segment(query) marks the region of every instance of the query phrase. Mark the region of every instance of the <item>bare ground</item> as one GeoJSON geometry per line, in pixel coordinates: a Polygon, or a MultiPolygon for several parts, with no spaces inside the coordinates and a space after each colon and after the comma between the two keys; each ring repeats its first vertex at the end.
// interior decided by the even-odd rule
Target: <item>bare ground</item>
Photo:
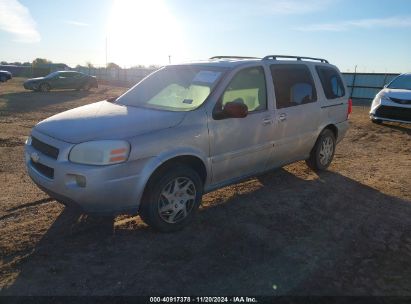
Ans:
{"type": "Polygon", "coordinates": [[[23,160],[23,142],[35,123],[57,112],[120,94],[125,88],[103,86],[89,93],[66,91],[43,93],[25,92],[21,87],[22,79],[14,79],[0,87],[0,295],[130,295],[189,294],[309,295],[411,295],[411,127],[399,124],[374,125],[367,118],[367,108],[355,107],[351,120],[351,129],[337,149],[334,161],[328,172],[317,175],[300,162],[208,194],[203,199],[203,205],[193,224],[183,231],[171,234],[160,234],[151,230],[135,215],[100,219],[85,216],[64,208],[39,190],[26,175],[23,160]]]}

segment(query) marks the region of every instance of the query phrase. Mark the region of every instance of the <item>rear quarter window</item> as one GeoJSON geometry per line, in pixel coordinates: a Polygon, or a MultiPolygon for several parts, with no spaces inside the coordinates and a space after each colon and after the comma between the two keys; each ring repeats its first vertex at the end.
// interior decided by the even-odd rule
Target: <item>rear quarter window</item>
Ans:
{"type": "Polygon", "coordinates": [[[345,89],[341,78],[339,73],[336,69],[329,67],[320,66],[316,66],[316,70],[321,82],[323,89],[326,98],[330,100],[338,98],[345,96],[345,89]]]}

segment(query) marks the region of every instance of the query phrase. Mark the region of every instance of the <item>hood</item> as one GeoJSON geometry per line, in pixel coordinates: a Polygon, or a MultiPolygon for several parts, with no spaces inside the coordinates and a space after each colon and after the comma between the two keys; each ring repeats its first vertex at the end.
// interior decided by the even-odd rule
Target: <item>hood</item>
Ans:
{"type": "Polygon", "coordinates": [[[383,95],[394,98],[399,99],[407,100],[411,100],[411,90],[398,89],[394,89],[384,88],[381,92],[383,95]]]}
{"type": "Polygon", "coordinates": [[[42,77],[38,77],[36,78],[32,78],[25,81],[25,83],[32,82],[41,81],[39,80],[43,80],[46,78],[42,77]]]}
{"type": "Polygon", "coordinates": [[[72,143],[77,143],[94,140],[109,139],[124,139],[150,132],[172,127],[180,123],[185,116],[185,112],[178,112],[154,110],[114,104],[106,101],[102,101],[80,107],[60,113],[42,121],[35,126],[35,130],[57,139],[72,143]]]}

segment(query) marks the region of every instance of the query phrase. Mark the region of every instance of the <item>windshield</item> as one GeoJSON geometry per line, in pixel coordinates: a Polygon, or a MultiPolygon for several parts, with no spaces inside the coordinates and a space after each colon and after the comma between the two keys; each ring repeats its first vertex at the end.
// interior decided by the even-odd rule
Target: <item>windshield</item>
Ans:
{"type": "Polygon", "coordinates": [[[173,111],[188,111],[196,108],[204,102],[221,77],[225,69],[201,66],[170,66],[159,70],[143,80],[117,99],[115,103],[131,106],[173,111]]]}
{"type": "Polygon", "coordinates": [[[387,88],[394,89],[400,89],[411,90],[411,75],[400,75],[391,82],[387,87],[387,88]]]}
{"type": "Polygon", "coordinates": [[[58,75],[60,73],[58,72],[54,72],[50,74],[49,73],[46,77],[45,75],[45,78],[52,78],[58,75]]]}

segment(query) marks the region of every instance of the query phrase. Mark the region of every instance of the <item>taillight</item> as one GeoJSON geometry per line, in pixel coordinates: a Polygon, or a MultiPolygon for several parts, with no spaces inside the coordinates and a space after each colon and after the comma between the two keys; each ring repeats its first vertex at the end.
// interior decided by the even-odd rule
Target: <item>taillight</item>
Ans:
{"type": "Polygon", "coordinates": [[[347,117],[347,119],[352,112],[352,100],[351,97],[348,101],[347,117]]]}

